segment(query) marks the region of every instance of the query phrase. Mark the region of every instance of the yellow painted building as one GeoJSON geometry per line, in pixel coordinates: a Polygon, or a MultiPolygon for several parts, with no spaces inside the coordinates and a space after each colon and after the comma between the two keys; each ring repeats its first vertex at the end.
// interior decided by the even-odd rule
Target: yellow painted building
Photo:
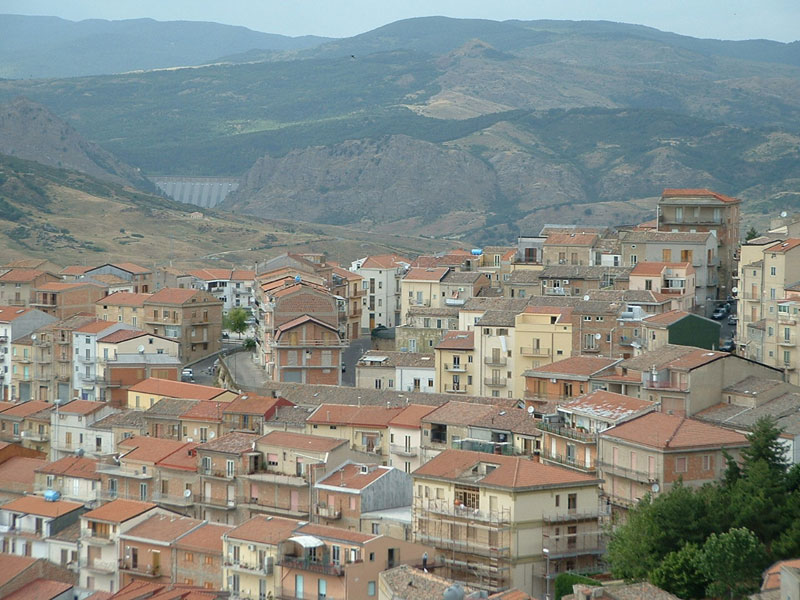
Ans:
{"type": "Polygon", "coordinates": [[[476,374],[475,363],[475,354],[474,331],[448,331],[434,349],[435,354],[436,382],[437,392],[472,395],[478,395],[481,387],[473,380],[476,374]]]}
{"type": "Polygon", "coordinates": [[[221,402],[231,402],[237,397],[236,393],[225,389],[189,383],[153,378],[149,378],[131,387],[127,393],[127,405],[130,410],[146,410],[163,398],[176,398],[200,400],[213,400],[221,402]]]}
{"type": "Polygon", "coordinates": [[[524,372],[570,357],[572,353],[573,330],[571,319],[572,309],[565,307],[528,307],[515,318],[514,351],[516,355],[513,365],[512,377],[513,381],[513,397],[522,398],[525,392],[525,383],[524,372]]]}

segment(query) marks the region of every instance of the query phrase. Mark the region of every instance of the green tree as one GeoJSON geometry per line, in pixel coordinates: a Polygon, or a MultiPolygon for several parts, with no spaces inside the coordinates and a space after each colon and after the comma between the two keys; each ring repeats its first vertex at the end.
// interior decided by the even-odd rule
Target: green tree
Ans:
{"type": "Polygon", "coordinates": [[[759,236],[759,235],[758,231],[753,227],[755,226],[751,226],[749,230],[747,231],[746,236],[746,241],[749,241],[759,236]]]}
{"type": "Polygon", "coordinates": [[[748,465],[743,477],[739,479],[730,491],[729,498],[729,509],[733,517],[732,523],[734,527],[745,527],[755,533],[763,543],[768,544],[779,536],[790,524],[792,515],[786,504],[788,497],[784,482],[768,464],[765,460],[760,459],[748,465]]]}
{"type": "Polygon", "coordinates": [[[749,467],[761,459],[777,474],[783,479],[789,466],[784,447],[779,438],[781,431],[777,426],[774,419],[767,417],[762,417],[755,424],[751,432],[747,437],[750,445],[742,451],[743,463],[743,470],[746,474],[749,467]]]}
{"type": "Polygon", "coordinates": [[[778,560],[794,558],[800,555],[800,519],[795,518],[786,530],[782,532],[778,538],[774,542],[771,547],[771,552],[774,559],[778,560]]]}
{"type": "Polygon", "coordinates": [[[247,329],[248,312],[242,308],[234,308],[225,315],[223,319],[223,328],[238,334],[241,339],[241,333],[244,333],[247,329]]]}
{"type": "Polygon", "coordinates": [[[701,548],[696,544],[688,543],[679,550],[667,554],[656,569],[650,574],[649,579],[651,583],[685,600],[691,600],[704,598],[706,588],[710,582],[700,570],[700,562],[701,548]]]}
{"type": "Polygon", "coordinates": [[[753,532],[745,528],[734,528],[725,533],[709,535],[699,554],[699,571],[710,581],[705,591],[709,596],[736,598],[758,589],[762,569],[769,563],[766,550],[753,532]]]}

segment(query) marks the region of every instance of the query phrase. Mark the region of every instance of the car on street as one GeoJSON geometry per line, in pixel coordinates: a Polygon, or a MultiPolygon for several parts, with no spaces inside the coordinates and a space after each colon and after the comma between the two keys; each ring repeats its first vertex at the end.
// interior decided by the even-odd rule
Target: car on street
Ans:
{"type": "Polygon", "coordinates": [[[731,314],[728,318],[728,324],[732,326],[736,326],[738,320],[736,316],[732,315],[731,314]]]}
{"type": "Polygon", "coordinates": [[[720,345],[719,350],[723,352],[733,352],[735,348],[734,340],[730,339],[725,339],[720,345]]]}
{"type": "Polygon", "coordinates": [[[727,313],[726,309],[722,306],[720,306],[715,309],[712,314],[712,319],[718,320],[722,320],[726,315],[727,313]]]}

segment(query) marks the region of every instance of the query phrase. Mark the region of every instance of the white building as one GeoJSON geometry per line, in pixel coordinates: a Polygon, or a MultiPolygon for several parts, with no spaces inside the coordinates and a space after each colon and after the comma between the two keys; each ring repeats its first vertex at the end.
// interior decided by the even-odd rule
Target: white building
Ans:
{"type": "Polygon", "coordinates": [[[356,365],[356,387],[363,388],[386,389],[432,393],[436,392],[434,355],[421,353],[389,351],[385,352],[370,350],[361,357],[356,365]]]}
{"type": "Polygon", "coordinates": [[[50,460],[55,461],[70,455],[88,456],[96,458],[115,452],[113,432],[99,429],[91,428],[93,424],[109,415],[120,411],[106,403],[83,400],[75,400],[65,404],[58,404],[55,410],[51,411],[51,449],[50,460]]]}
{"type": "Polygon", "coordinates": [[[227,269],[220,269],[211,268],[205,269],[190,270],[189,274],[192,278],[192,288],[200,289],[208,292],[224,302],[223,309],[224,315],[234,308],[242,308],[249,309],[253,301],[253,288],[255,276],[255,270],[227,269]]]}
{"type": "Polygon", "coordinates": [[[13,341],[29,334],[44,326],[57,320],[56,318],[36,309],[13,306],[0,306],[0,401],[13,400],[11,390],[11,345],[13,341]]]}
{"type": "Polygon", "coordinates": [[[370,331],[380,325],[390,328],[401,324],[400,282],[405,272],[410,267],[410,260],[395,254],[386,254],[366,257],[353,262],[350,270],[363,277],[362,286],[366,293],[363,299],[363,308],[361,324],[362,331],[370,331]]]}
{"type": "Polygon", "coordinates": [[[388,428],[390,444],[390,457],[389,464],[407,473],[411,473],[423,464],[420,451],[422,436],[421,419],[439,407],[415,404],[410,404],[400,413],[393,418],[388,424],[388,428]]]}
{"type": "Polygon", "coordinates": [[[75,396],[85,400],[93,401],[99,399],[97,394],[98,382],[100,375],[98,367],[98,340],[118,330],[134,330],[133,326],[124,323],[101,320],[95,320],[73,330],[73,345],[72,386],[75,396]]]}
{"type": "Polygon", "coordinates": [[[50,559],[50,552],[47,538],[77,522],[79,517],[84,511],[83,504],[61,500],[51,501],[39,496],[26,496],[4,504],[0,509],[0,536],[2,536],[2,553],[50,559]]]}

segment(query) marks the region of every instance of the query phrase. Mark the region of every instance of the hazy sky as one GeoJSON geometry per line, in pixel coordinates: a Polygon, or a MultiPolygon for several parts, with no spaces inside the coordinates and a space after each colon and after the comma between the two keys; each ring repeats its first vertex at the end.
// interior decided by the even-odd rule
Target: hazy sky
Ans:
{"type": "Polygon", "coordinates": [[[148,17],[160,20],[202,20],[245,26],[258,31],[291,35],[312,34],[335,37],[351,36],[396,20],[417,16],[440,15],[465,18],[508,19],[544,19],[607,20],[641,24],[696,37],[732,39],[766,38],[781,41],[793,41],[800,37],[800,1],[795,0],[421,0],[138,0],[0,0],[0,13],[59,16],[71,20],[95,18],[116,19],[148,17]]]}

